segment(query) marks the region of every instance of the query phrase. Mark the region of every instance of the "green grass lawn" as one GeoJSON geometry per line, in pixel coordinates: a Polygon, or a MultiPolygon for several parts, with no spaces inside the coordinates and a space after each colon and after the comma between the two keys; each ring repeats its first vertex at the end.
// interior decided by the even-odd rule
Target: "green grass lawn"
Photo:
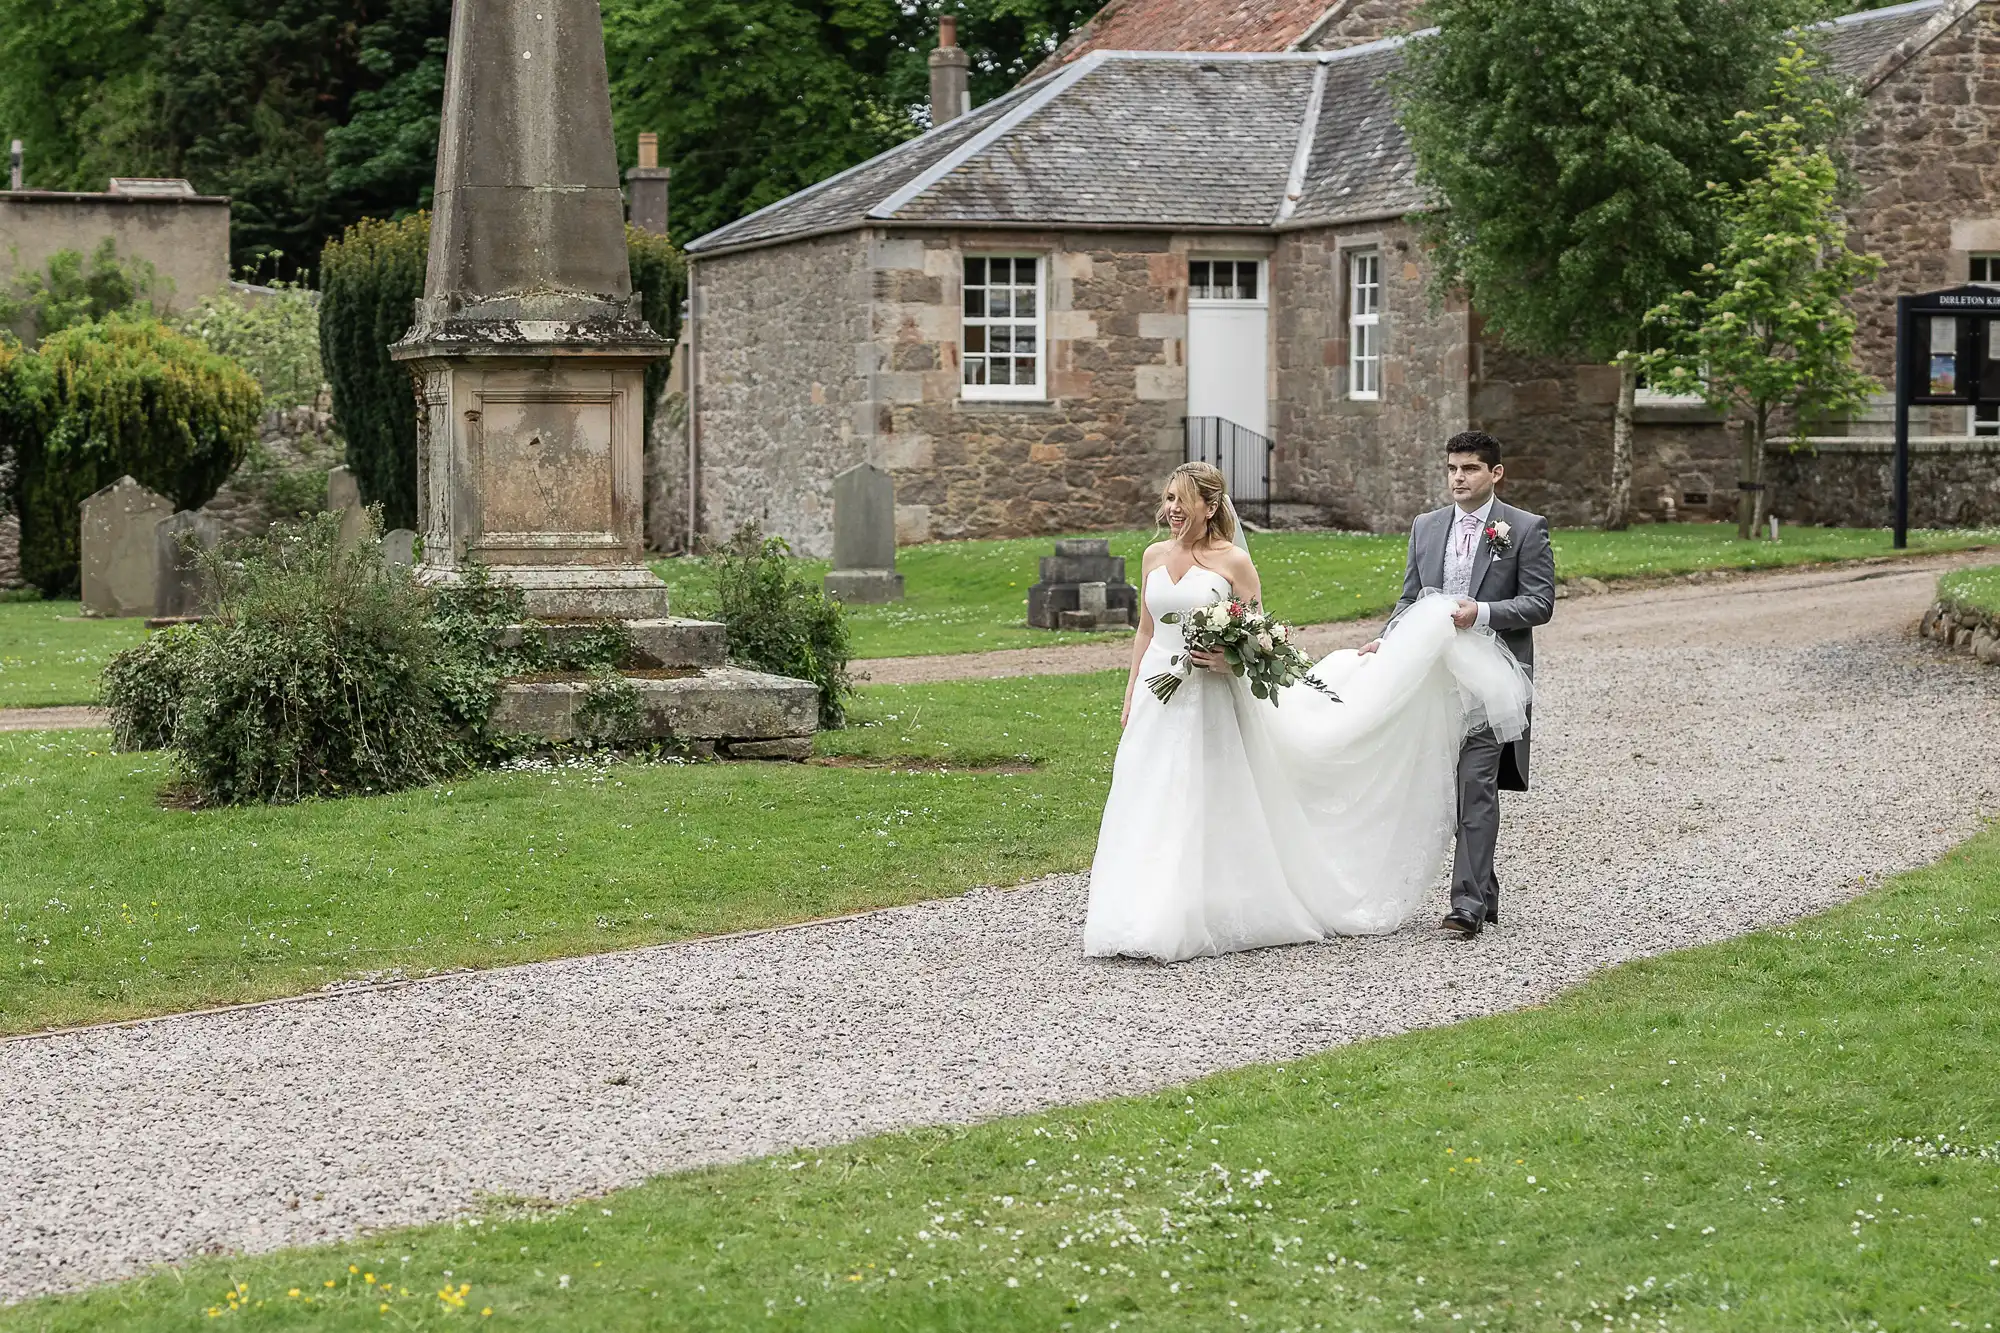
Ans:
{"type": "MultiPolygon", "coordinates": [[[[948,542],[903,548],[897,555],[908,593],[903,603],[853,607],[850,613],[856,655],[863,658],[981,651],[1084,640],[1093,636],[1032,630],[1024,624],[1027,589],[1037,580],[1038,558],[1051,553],[1054,537],[995,541],[948,542]]],[[[1783,528],[1780,542],[1736,540],[1734,526],[1711,524],[1644,525],[1621,533],[1569,528],[1554,535],[1560,576],[1611,579],[1678,575],[1710,569],[1751,569],[1895,555],[1888,530],[1783,528]]],[[[1402,534],[1270,533],[1251,541],[1269,606],[1292,622],[1310,624],[1383,614],[1398,596],[1407,542],[1402,534]]],[[[696,615],[709,605],[708,577],[700,560],[659,561],[655,566],[674,587],[676,609],[696,615]]],[[[1912,532],[1911,555],[2000,543],[2000,533],[1985,531],[1912,532]]],[[[1109,534],[1112,553],[1127,558],[1129,575],[1136,579],[1139,557],[1158,534],[1149,530],[1109,534]]],[[[802,568],[817,580],[828,567],[825,561],[801,561],[802,568]]]]}
{"type": "MultiPolygon", "coordinates": [[[[902,603],[851,608],[854,650],[862,658],[968,652],[1084,641],[1098,636],[1027,629],[1024,620],[1027,589],[1036,581],[1039,557],[1051,553],[1053,538],[938,543],[902,549],[897,558],[909,593],[902,603]]],[[[1587,529],[1558,531],[1554,541],[1561,576],[1616,578],[1674,575],[1708,569],[1747,569],[1894,555],[1887,530],[1796,528],[1784,530],[1781,542],[1735,540],[1733,527],[1705,524],[1650,525],[1614,535],[1587,529]]],[[[1305,625],[1383,614],[1398,596],[1406,542],[1401,535],[1272,532],[1253,541],[1269,604],[1288,620],[1305,625]]],[[[143,634],[139,621],[82,619],[75,603],[0,603],[0,707],[91,703],[96,699],[101,665],[143,634]]],[[[671,585],[677,613],[698,615],[712,610],[708,576],[701,560],[656,561],[655,567],[671,585]]],[[[1981,531],[1912,532],[1912,555],[2000,543],[2000,533],[1981,531]]],[[[1127,558],[1134,578],[1143,549],[1158,536],[1151,530],[1109,534],[1113,553],[1127,558]]],[[[801,569],[816,580],[828,568],[824,561],[800,561],[801,569]]]]}
{"type": "Polygon", "coordinates": [[[2000,616],[2000,565],[1948,572],[1939,578],[1939,595],[1941,599],[1993,616],[2000,616]]]}
{"type": "Polygon", "coordinates": [[[165,755],[108,753],[106,732],[0,733],[0,1034],[310,991],[333,979],[483,966],[595,952],[920,900],[1088,864],[1109,772],[1122,679],[1116,674],[864,689],[849,730],[821,736],[822,755],[923,760],[930,770],[746,763],[580,765],[547,771],[483,772],[450,784],[382,797],[192,813],[159,805],[165,755]],[[943,771],[1023,763],[1026,773],[943,771]]]}
{"type": "Polygon", "coordinates": [[[904,1331],[1326,1329],[1677,1330],[1983,1329],[2000,1317],[2000,1022],[1991,998],[1999,984],[2000,834],[1987,833],[1936,865],[1799,926],[1619,968],[1544,1007],[1215,1077],[1182,1089],[962,1129],[924,1130],[676,1176],[558,1209],[497,1202],[481,1219],[382,1234],[346,1246],[200,1261],[132,1283],[0,1313],[0,1330],[182,1329],[214,1312],[257,1328],[450,1327],[460,1318],[533,1329],[904,1331]]]}
{"type": "Polygon", "coordinates": [[[143,621],[136,619],[85,619],[77,602],[43,601],[24,602],[0,601],[0,708],[93,703],[96,697],[98,673],[113,654],[139,641],[144,636],[143,621]]]}

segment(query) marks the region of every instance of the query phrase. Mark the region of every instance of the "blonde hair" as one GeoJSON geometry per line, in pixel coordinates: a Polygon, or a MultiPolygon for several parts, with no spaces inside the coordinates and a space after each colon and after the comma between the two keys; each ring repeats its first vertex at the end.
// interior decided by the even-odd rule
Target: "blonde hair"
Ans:
{"type": "Polygon", "coordinates": [[[1170,475],[1163,489],[1163,499],[1157,518],[1160,527],[1166,526],[1167,501],[1177,499],[1186,513],[1192,517],[1208,514],[1205,533],[1190,540],[1189,545],[1197,548],[1208,543],[1231,544],[1235,537],[1235,528],[1226,500],[1226,482],[1223,472],[1207,462],[1188,462],[1177,467],[1170,475]]]}

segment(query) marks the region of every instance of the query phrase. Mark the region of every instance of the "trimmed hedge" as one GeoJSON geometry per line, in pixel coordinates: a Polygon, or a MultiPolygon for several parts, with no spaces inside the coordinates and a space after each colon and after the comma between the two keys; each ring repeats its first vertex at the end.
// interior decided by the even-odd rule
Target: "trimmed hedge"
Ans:
{"type": "MultiPolygon", "coordinates": [[[[423,295],[430,227],[429,213],[419,212],[394,221],[362,220],[326,246],[321,257],[320,343],[337,421],[364,503],[382,505],[386,526],[416,528],[416,407],[409,371],[390,360],[389,346],[403,337],[413,321],[415,301],[423,295]]],[[[664,338],[676,339],[686,286],[686,261],[669,239],[627,227],[629,266],[645,317],[664,338]]],[[[666,361],[648,369],[646,440],[650,448],[653,429],[652,408],[665,384],[666,361]]]]}
{"type": "Polygon", "coordinates": [[[346,443],[346,462],[356,479],[363,503],[382,506],[385,527],[416,529],[416,406],[409,370],[391,361],[389,347],[406,333],[414,319],[414,303],[423,292],[429,236],[429,214],[420,212],[394,221],[363,219],[325,247],[321,255],[320,352],[331,391],[333,416],[346,443]]]}
{"type": "Polygon", "coordinates": [[[241,462],[256,437],[262,402],[258,384],[237,363],[148,317],[114,316],[52,333],[35,351],[0,344],[0,431],[12,445],[12,496],[21,527],[21,576],[49,597],[74,594],[80,569],[80,505],[89,495],[127,474],[188,510],[208,502],[241,462]]]}

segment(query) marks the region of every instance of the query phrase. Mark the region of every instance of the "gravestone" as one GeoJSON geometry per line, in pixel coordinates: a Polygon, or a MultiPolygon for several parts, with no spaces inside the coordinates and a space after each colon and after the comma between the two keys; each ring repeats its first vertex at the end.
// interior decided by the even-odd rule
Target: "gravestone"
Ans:
{"type": "Polygon", "coordinates": [[[339,539],[343,547],[359,545],[369,534],[369,516],[359,497],[358,481],[347,466],[341,464],[328,472],[326,509],[340,516],[339,539]]]}
{"type": "Polygon", "coordinates": [[[1028,600],[1028,625],[1048,629],[1098,630],[1131,627],[1137,622],[1138,591],[1125,580],[1125,558],[1110,556],[1108,539],[1070,539],[1056,542],[1054,555],[1040,559],[1040,581],[1030,588],[1028,600]]]}
{"type": "Polygon", "coordinates": [[[213,516],[196,511],[181,511],[160,522],[155,529],[157,577],[153,611],[154,618],[194,618],[204,614],[210,590],[200,562],[200,554],[213,549],[220,540],[220,524],[213,516]]]}
{"type": "Polygon", "coordinates": [[[414,552],[415,534],[413,530],[398,528],[385,533],[382,539],[382,549],[385,562],[391,566],[407,568],[414,564],[414,552]]]}
{"type": "Polygon", "coordinates": [[[174,512],[172,501],[125,476],[81,502],[81,595],[85,614],[109,617],[152,616],[158,581],[158,560],[155,529],[174,512]]]}
{"type": "Polygon", "coordinates": [[[824,580],[828,594],[848,603],[884,603],[899,600],[904,596],[904,578],[895,571],[896,529],[893,479],[887,471],[864,462],[834,477],[834,567],[824,580]]]}

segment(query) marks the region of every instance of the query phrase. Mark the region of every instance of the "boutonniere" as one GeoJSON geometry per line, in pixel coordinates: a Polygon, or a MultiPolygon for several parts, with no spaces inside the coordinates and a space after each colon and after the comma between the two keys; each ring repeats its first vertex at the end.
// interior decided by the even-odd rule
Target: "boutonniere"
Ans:
{"type": "Polygon", "coordinates": [[[1506,521],[1489,523],[1485,530],[1484,537],[1493,556],[1498,557],[1507,553],[1511,548],[1511,527],[1506,521]]]}

